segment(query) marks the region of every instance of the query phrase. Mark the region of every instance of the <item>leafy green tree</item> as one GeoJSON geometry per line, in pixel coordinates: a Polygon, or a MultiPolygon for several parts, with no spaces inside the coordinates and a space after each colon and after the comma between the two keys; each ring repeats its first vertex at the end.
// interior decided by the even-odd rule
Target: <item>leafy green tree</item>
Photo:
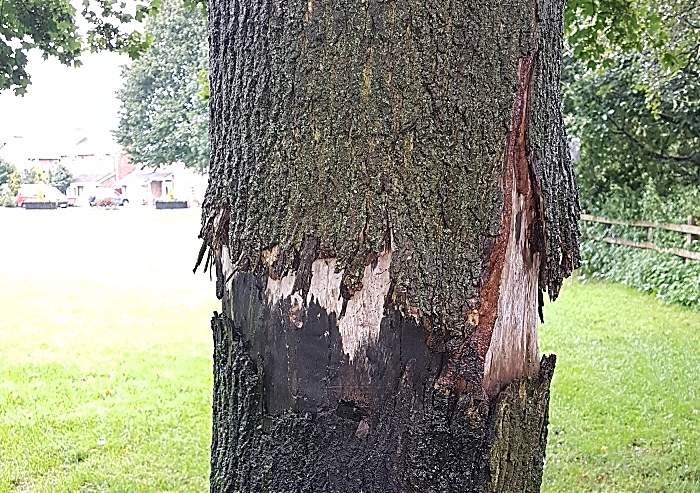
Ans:
{"type": "Polygon", "coordinates": [[[35,169],[30,167],[30,168],[25,169],[20,172],[20,180],[21,184],[26,184],[45,183],[45,181],[42,177],[40,173],[35,169]]]}
{"type": "Polygon", "coordinates": [[[642,50],[643,39],[653,39],[656,47],[663,47],[665,40],[661,27],[661,19],[654,1],[646,0],[568,0],[565,16],[565,35],[567,43],[576,59],[583,62],[592,69],[602,65],[607,67],[614,64],[614,53],[622,51],[626,52],[642,50]]]}
{"type": "Polygon", "coordinates": [[[141,57],[123,70],[126,85],[117,93],[122,103],[119,127],[115,134],[117,141],[126,148],[133,162],[150,167],[157,167],[180,161],[191,167],[203,170],[208,164],[208,118],[207,105],[202,96],[201,73],[208,67],[208,52],[206,30],[206,20],[199,11],[186,8],[182,0],[164,0],[158,15],[147,22],[146,31],[154,42],[141,57]]]}
{"type": "Polygon", "coordinates": [[[9,184],[14,174],[17,174],[17,169],[15,165],[7,161],[0,157],[0,186],[5,184],[9,184]]]}
{"type": "Polygon", "coordinates": [[[613,193],[637,193],[652,182],[662,196],[678,186],[700,184],[700,5],[684,0],[656,5],[659,19],[659,38],[644,35],[639,39],[641,51],[627,52],[621,49],[608,53],[607,63],[591,69],[587,62],[570,57],[565,65],[564,103],[570,132],[581,139],[581,157],[576,168],[584,206],[596,210],[613,193]],[[658,45],[658,39],[665,40],[664,46],[658,45]]]}
{"type": "Polygon", "coordinates": [[[125,3],[114,0],[83,0],[81,16],[89,27],[83,38],[78,31],[78,14],[70,0],[0,0],[0,90],[13,89],[17,95],[25,94],[31,78],[26,70],[28,50],[39,49],[45,58],[52,56],[67,66],[80,66],[80,54],[87,50],[96,51],[101,50],[120,51],[135,57],[147,47],[150,39],[138,31],[127,32],[119,27],[132,21],[141,21],[145,16],[155,14],[162,0],[141,1],[137,3],[134,10],[127,12],[125,3]]]}
{"type": "Polygon", "coordinates": [[[49,175],[49,183],[54,186],[58,189],[63,193],[65,193],[73,179],[72,173],[63,165],[59,164],[54,170],[50,170],[49,175]]]}
{"type": "Polygon", "coordinates": [[[19,173],[16,169],[10,176],[8,181],[6,185],[7,185],[11,192],[16,195],[20,187],[21,183],[21,178],[19,173]]]}

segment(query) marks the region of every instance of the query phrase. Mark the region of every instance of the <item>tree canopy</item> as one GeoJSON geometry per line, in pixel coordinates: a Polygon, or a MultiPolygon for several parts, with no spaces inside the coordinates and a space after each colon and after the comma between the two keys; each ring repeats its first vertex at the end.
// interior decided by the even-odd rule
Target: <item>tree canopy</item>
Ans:
{"type": "Polygon", "coordinates": [[[101,50],[120,51],[135,57],[147,47],[150,41],[148,37],[136,30],[125,29],[125,25],[134,21],[138,22],[157,11],[161,0],[151,0],[147,2],[140,2],[129,12],[125,3],[114,0],[82,0],[83,7],[80,16],[70,0],[0,0],[0,90],[13,89],[17,95],[25,94],[31,78],[27,71],[27,51],[38,48],[46,59],[51,55],[67,66],[80,66],[80,54],[87,50],[96,51],[101,50]]]}
{"type": "Polygon", "coordinates": [[[643,190],[650,181],[659,191],[670,190],[677,185],[700,185],[700,4],[689,0],[676,0],[662,5],[654,3],[658,24],[656,30],[643,32],[637,42],[640,49],[631,52],[617,46],[605,53],[605,63],[591,65],[585,60],[575,58],[575,49],[571,50],[565,66],[564,101],[570,133],[581,139],[581,158],[576,167],[585,206],[594,206],[593,202],[621,188],[633,192],[643,190]]]}
{"type": "Polygon", "coordinates": [[[187,8],[182,0],[164,0],[158,15],[148,20],[145,33],[153,40],[151,45],[139,59],[123,69],[125,84],[118,94],[121,104],[119,128],[115,133],[117,141],[126,148],[132,162],[150,167],[157,167],[180,161],[186,165],[201,170],[206,168],[209,159],[207,106],[201,94],[200,74],[206,70],[208,65],[208,52],[206,30],[206,20],[199,10],[187,8]]]}
{"type": "Polygon", "coordinates": [[[20,176],[18,171],[15,165],[7,161],[0,157],[0,187],[7,185],[12,192],[12,193],[16,194],[20,184],[20,176]]]}
{"type": "Polygon", "coordinates": [[[50,184],[54,186],[63,193],[65,193],[73,179],[73,175],[68,169],[67,167],[62,164],[58,164],[55,168],[49,171],[49,175],[48,180],[50,184]]]}

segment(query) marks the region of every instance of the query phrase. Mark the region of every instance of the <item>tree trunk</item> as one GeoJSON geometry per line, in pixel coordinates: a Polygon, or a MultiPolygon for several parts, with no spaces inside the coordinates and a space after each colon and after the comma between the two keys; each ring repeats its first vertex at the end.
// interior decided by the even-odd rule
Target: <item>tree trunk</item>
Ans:
{"type": "Polygon", "coordinates": [[[546,440],[549,387],[555,356],[538,358],[537,321],[543,290],[555,299],[563,279],[578,265],[578,200],[560,111],[560,65],[564,3],[560,0],[450,1],[419,0],[209,0],[211,176],[203,211],[201,260],[215,272],[222,313],[214,316],[214,390],[211,492],[539,492],[546,440]]]}

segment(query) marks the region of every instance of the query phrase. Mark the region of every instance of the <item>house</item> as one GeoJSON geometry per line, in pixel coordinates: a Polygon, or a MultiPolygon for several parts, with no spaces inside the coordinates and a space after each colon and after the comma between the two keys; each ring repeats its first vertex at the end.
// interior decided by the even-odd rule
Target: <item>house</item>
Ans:
{"type": "Polygon", "coordinates": [[[88,132],[82,129],[69,131],[60,130],[47,134],[2,136],[0,140],[0,155],[16,165],[20,171],[24,169],[33,169],[41,173],[46,173],[60,164],[66,167],[74,176],[81,175],[114,172],[117,181],[132,172],[135,168],[121,148],[114,140],[109,132],[88,132]]]}
{"type": "Polygon", "coordinates": [[[203,174],[193,168],[185,166],[182,162],[169,165],[164,171],[168,171],[173,173],[174,198],[180,200],[185,200],[192,204],[200,205],[203,201],[208,183],[208,174],[203,174]]]}
{"type": "Polygon", "coordinates": [[[157,200],[170,198],[187,201],[191,204],[200,205],[203,200],[208,181],[208,176],[199,173],[191,168],[187,167],[182,163],[176,163],[156,171],[137,171],[116,182],[115,188],[123,194],[133,204],[143,204],[154,205],[157,200]]]}
{"type": "Polygon", "coordinates": [[[29,138],[19,135],[15,135],[8,138],[6,137],[0,141],[0,156],[16,165],[19,171],[31,169],[40,174],[47,175],[49,171],[57,166],[61,162],[62,152],[60,143],[49,139],[43,139],[29,138]]]}
{"type": "Polygon", "coordinates": [[[88,199],[91,195],[95,195],[95,188],[114,188],[116,181],[116,176],[114,172],[83,174],[74,177],[66,192],[67,197],[74,199],[76,205],[86,205],[88,199]]]}
{"type": "Polygon", "coordinates": [[[154,205],[156,200],[169,197],[173,194],[174,188],[174,176],[172,172],[152,172],[138,171],[129,174],[114,185],[116,189],[133,204],[154,205]]]}

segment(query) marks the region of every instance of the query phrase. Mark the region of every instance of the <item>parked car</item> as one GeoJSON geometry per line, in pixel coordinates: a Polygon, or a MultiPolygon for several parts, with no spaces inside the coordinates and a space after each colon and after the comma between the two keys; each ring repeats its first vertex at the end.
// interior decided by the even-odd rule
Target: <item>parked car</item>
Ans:
{"type": "Polygon", "coordinates": [[[17,204],[20,208],[24,206],[25,201],[40,201],[38,200],[57,202],[57,207],[64,208],[68,207],[68,197],[53,186],[48,184],[24,184],[19,187],[17,198],[17,204]]]}
{"type": "Polygon", "coordinates": [[[110,205],[123,206],[129,203],[128,199],[120,195],[114,190],[110,188],[97,187],[93,192],[88,199],[90,206],[101,205],[110,205]]]}

